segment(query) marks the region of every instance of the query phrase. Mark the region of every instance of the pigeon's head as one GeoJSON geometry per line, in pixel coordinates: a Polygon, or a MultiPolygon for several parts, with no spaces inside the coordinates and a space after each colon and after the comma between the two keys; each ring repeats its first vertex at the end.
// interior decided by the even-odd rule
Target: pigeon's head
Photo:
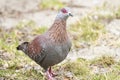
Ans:
{"type": "Polygon", "coordinates": [[[17,46],[17,50],[22,50],[20,51],[26,52],[28,47],[29,42],[23,42],[23,43],[17,46]]]}
{"type": "Polygon", "coordinates": [[[67,7],[63,8],[59,11],[59,12],[57,16],[57,19],[65,19],[66,20],[69,16],[73,16],[72,13],[71,13],[69,8],[67,7]]]}

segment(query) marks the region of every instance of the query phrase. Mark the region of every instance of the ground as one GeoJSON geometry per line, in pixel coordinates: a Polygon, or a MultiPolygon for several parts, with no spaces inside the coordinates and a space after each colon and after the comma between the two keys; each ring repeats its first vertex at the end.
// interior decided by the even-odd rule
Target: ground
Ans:
{"type": "Polygon", "coordinates": [[[17,51],[16,50],[16,46],[22,42],[26,41],[30,41],[36,36],[43,33],[44,32],[48,29],[54,20],[57,13],[60,8],[66,6],[70,7],[72,13],[73,13],[74,17],[69,18],[68,21],[68,27],[67,29],[70,35],[72,42],[73,45],[71,50],[67,58],[61,63],[53,67],[53,70],[59,75],[55,77],[58,80],[112,80],[119,80],[120,78],[120,23],[120,2],[119,0],[113,1],[115,0],[59,0],[55,0],[51,1],[47,0],[30,0],[32,1],[26,0],[10,0],[12,1],[6,0],[0,0],[0,38],[0,74],[0,80],[40,80],[44,79],[43,73],[41,67],[34,62],[21,52],[17,51]]]}

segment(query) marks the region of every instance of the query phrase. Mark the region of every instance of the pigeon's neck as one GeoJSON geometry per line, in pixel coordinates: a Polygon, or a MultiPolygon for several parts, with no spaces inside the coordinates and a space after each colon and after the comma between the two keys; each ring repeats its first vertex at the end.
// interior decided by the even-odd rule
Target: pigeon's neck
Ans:
{"type": "Polygon", "coordinates": [[[66,20],[62,19],[55,19],[54,23],[53,24],[49,30],[48,29],[48,34],[50,38],[57,42],[61,42],[60,43],[65,41],[66,40],[68,36],[67,37],[66,26],[66,20]]]}
{"type": "Polygon", "coordinates": [[[53,31],[61,29],[59,30],[66,30],[66,20],[62,19],[55,19],[54,23],[53,24],[50,28],[49,31],[53,30],[53,31]]]}
{"type": "Polygon", "coordinates": [[[65,20],[65,22],[68,18],[68,16],[67,15],[63,15],[60,13],[59,12],[55,19],[56,20],[65,20]]]}

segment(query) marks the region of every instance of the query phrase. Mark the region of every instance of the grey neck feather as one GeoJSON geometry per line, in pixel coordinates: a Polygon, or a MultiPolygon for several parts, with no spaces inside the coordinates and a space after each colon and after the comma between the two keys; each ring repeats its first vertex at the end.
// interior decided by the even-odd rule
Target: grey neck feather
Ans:
{"type": "Polygon", "coordinates": [[[63,20],[67,20],[69,16],[66,14],[62,14],[64,13],[59,12],[57,15],[55,20],[62,19],[63,20]]]}

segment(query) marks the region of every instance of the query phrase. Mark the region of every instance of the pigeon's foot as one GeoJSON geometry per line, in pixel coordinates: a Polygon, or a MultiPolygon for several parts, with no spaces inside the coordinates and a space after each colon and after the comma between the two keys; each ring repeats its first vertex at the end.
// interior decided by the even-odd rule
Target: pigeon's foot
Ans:
{"type": "Polygon", "coordinates": [[[48,70],[46,73],[46,76],[47,80],[57,80],[52,76],[51,72],[50,74],[48,70]]]}
{"type": "Polygon", "coordinates": [[[48,70],[52,77],[53,77],[57,76],[58,75],[53,72],[52,71],[51,67],[49,67],[48,70]]]}

